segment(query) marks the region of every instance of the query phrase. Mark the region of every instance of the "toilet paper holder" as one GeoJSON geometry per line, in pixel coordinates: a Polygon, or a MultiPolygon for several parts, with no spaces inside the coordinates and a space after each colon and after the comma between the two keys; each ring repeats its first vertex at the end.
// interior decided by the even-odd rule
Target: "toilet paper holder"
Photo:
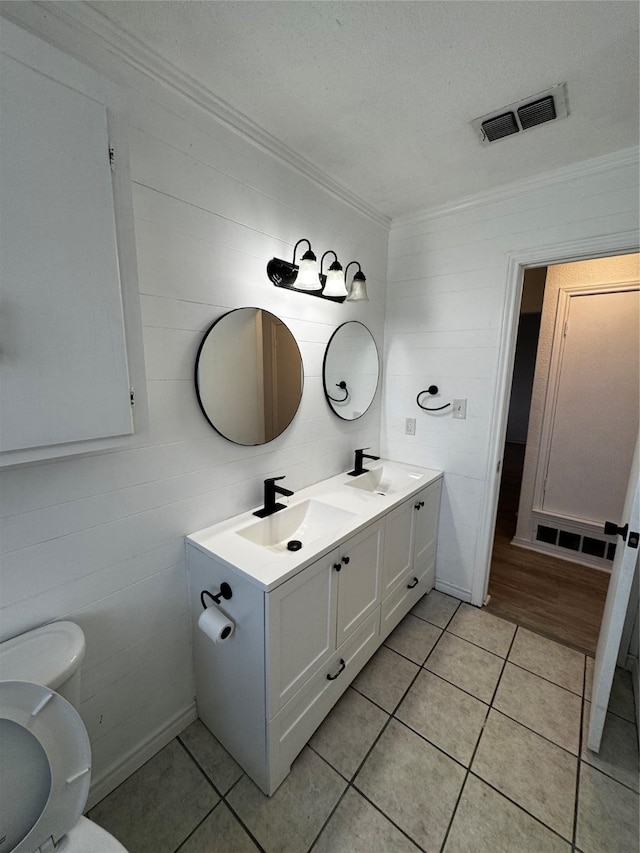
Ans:
{"type": "Polygon", "coordinates": [[[205,595],[210,597],[218,606],[222,597],[226,600],[232,599],[232,590],[230,586],[227,582],[222,582],[220,586],[220,591],[215,595],[205,589],[200,593],[200,598],[203,609],[207,609],[207,606],[204,599],[205,595]]]}

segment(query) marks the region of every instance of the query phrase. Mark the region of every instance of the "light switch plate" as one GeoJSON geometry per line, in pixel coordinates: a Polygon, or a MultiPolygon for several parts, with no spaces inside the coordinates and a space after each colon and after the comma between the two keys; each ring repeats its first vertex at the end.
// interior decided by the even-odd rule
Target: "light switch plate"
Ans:
{"type": "Polygon", "coordinates": [[[452,414],[453,418],[466,419],[467,398],[463,399],[454,399],[453,402],[452,414]]]}

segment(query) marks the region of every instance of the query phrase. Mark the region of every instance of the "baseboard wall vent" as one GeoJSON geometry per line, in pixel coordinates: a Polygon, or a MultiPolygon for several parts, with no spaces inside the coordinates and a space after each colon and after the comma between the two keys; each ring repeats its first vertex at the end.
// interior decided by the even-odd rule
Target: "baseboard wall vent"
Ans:
{"type": "Polygon", "coordinates": [[[556,527],[545,524],[538,524],[535,537],[538,542],[557,547],[564,550],[582,553],[592,558],[600,559],[604,562],[612,562],[615,556],[616,544],[604,538],[598,538],[592,535],[584,535],[577,532],[556,527]]]}

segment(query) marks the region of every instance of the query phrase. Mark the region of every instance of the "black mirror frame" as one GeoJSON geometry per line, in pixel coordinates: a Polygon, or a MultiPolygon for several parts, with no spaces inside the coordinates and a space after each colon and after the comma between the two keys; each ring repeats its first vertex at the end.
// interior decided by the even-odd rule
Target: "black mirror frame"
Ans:
{"type": "MultiPolygon", "coordinates": [[[[323,389],[326,401],[329,407],[334,414],[341,419],[349,422],[357,420],[364,416],[369,410],[373,404],[380,384],[380,358],[377,344],[373,335],[370,330],[365,324],[355,320],[351,320],[343,323],[335,329],[326,345],[323,360],[322,375],[323,389]],[[364,328],[370,336],[375,348],[377,363],[377,377],[375,390],[367,407],[357,418],[346,418],[337,411],[335,409],[332,404],[332,399],[327,388],[325,367],[326,369],[327,356],[331,343],[341,328],[351,323],[356,323],[364,328]]],[[[342,389],[342,383],[338,386],[342,389]]]]}
{"type": "Polygon", "coordinates": [[[281,436],[290,426],[299,410],[304,390],[304,364],[298,343],[287,324],[267,309],[250,306],[242,306],[226,312],[219,317],[207,328],[199,345],[196,355],[194,369],[194,383],[198,404],[203,415],[211,427],[223,438],[239,446],[249,447],[266,445],[281,436]],[[249,309],[264,311],[279,320],[288,330],[296,346],[300,358],[301,376],[300,398],[298,404],[289,421],[280,433],[267,441],[249,444],[237,441],[224,433],[214,424],[206,411],[201,397],[198,378],[198,370],[201,353],[210,333],[224,318],[237,311],[249,309]]]}

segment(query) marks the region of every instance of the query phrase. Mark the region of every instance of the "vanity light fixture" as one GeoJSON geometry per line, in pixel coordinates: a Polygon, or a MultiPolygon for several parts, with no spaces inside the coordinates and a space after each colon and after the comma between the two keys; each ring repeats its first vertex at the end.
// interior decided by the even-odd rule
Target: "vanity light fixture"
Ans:
{"type": "Polygon", "coordinates": [[[351,284],[348,288],[348,292],[347,301],[369,301],[366,288],[366,277],[362,271],[360,263],[356,261],[351,261],[345,269],[345,282],[347,279],[348,268],[353,264],[357,265],[358,269],[353,278],[351,284]]]}
{"type": "Polygon", "coordinates": [[[327,297],[331,297],[344,299],[348,296],[345,281],[345,276],[342,267],[337,258],[337,254],[332,250],[328,250],[323,255],[321,259],[320,276],[320,280],[323,286],[323,295],[327,297]],[[326,276],[323,273],[324,258],[329,254],[333,254],[335,259],[328,269],[326,276]]]}
{"type": "Polygon", "coordinates": [[[358,261],[351,261],[344,272],[335,251],[329,250],[322,255],[319,274],[317,270],[317,260],[308,239],[304,238],[295,243],[292,262],[273,257],[267,264],[267,276],[275,286],[297,291],[341,303],[345,301],[368,301],[366,286],[366,278],[358,261]],[[348,288],[346,282],[346,274],[349,268],[354,263],[358,268],[348,288]],[[301,243],[306,243],[309,247],[297,264],[296,255],[301,243]],[[331,253],[335,259],[324,274],[324,258],[331,253]]]}
{"type": "Polygon", "coordinates": [[[314,293],[321,290],[322,284],[317,271],[317,259],[311,248],[310,240],[303,238],[295,244],[292,263],[275,257],[267,263],[267,275],[274,285],[281,287],[314,293]],[[307,243],[309,247],[300,260],[299,264],[296,264],[296,253],[300,243],[307,243]]]}

